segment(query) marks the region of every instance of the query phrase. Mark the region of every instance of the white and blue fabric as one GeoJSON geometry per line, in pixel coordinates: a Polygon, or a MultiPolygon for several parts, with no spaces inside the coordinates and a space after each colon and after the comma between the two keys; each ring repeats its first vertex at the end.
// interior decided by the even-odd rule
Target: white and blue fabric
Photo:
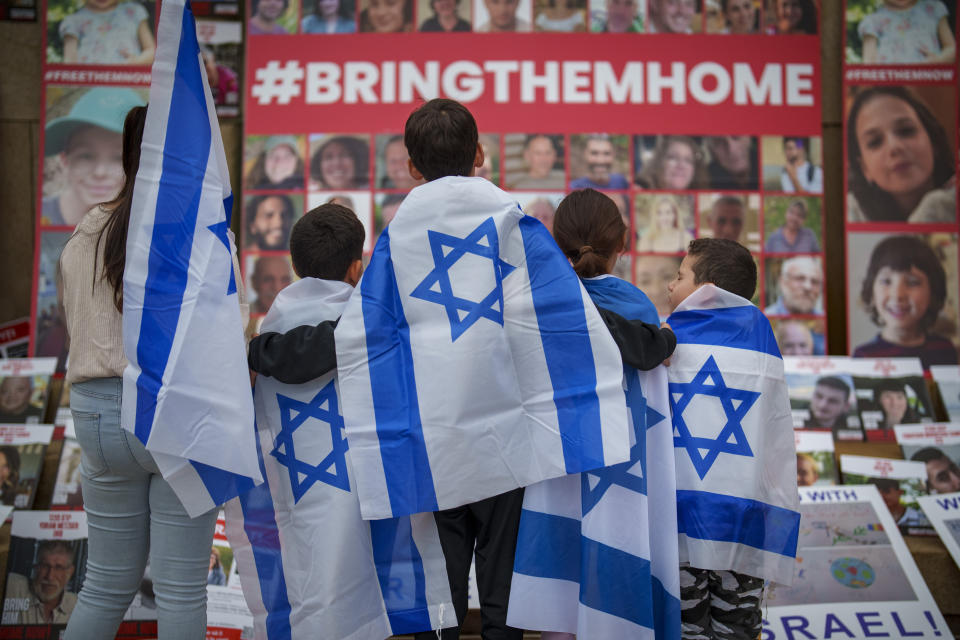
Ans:
{"type": "MultiPolygon", "coordinates": [[[[508,625],[522,628],[574,633],[580,638],[680,639],[679,558],[675,532],[677,522],[675,476],[666,369],[662,366],[646,373],[623,367],[625,393],[633,430],[630,460],[610,467],[548,480],[526,488],[521,516],[508,611],[508,625]]],[[[629,283],[611,276],[584,280],[584,285],[596,304],[629,318],[657,323],[657,310],[645,295],[629,283]]]]}
{"type": "Polygon", "coordinates": [[[260,481],[242,320],[233,265],[236,250],[229,229],[232,199],[223,143],[196,36],[193,13],[183,0],[163,2],[139,169],[135,184],[127,241],[123,293],[123,347],[129,363],[123,375],[122,424],[144,444],[191,516],[200,515],[260,481]]]}
{"type": "Polygon", "coordinates": [[[668,319],[679,341],[668,368],[675,443],[680,557],[694,567],[711,570],[730,570],[788,585],[792,583],[799,530],[798,493],[794,469],[795,443],[782,359],[771,326],[763,314],[747,300],[711,285],[702,286],[682,302],[668,319]]]}
{"type": "Polygon", "coordinates": [[[482,177],[444,177],[413,189],[378,241],[368,267],[337,328],[335,337],[345,420],[364,518],[378,518],[457,507],[553,477],[607,466],[629,459],[630,441],[622,389],[622,367],[618,349],[565,257],[542,224],[521,212],[515,200],[482,177]]]}
{"type": "MultiPolygon", "coordinates": [[[[287,640],[318,637],[357,640],[381,640],[391,635],[457,626],[443,554],[432,513],[372,521],[362,520],[351,467],[351,452],[344,434],[344,421],[339,407],[336,371],[301,385],[286,385],[266,376],[258,377],[255,392],[257,428],[266,482],[226,504],[227,535],[236,556],[245,597],[254,617],[256,639],[287,640]]],[[[336,319],[354,289],[347,283],[305,278],[281,290],[263,323],[262,330],[283,332],[298,326],[336,319]]]]}

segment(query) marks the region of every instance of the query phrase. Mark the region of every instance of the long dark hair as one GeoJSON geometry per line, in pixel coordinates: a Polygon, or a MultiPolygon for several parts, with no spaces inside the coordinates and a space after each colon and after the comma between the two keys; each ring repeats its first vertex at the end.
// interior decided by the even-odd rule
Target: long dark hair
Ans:
{"type": "Polygon", "coordinates": [[[848,187],[856,199],[865,217],[872,221],[906,221],[911,211],[901,211],[900,206],[890,194],[870,181],[864,176],[861,165],[862,155],[856,131],[856,122],[862,108],[872,99],[879,96],[890,96],[901,100],[909,105],[917,115],[931,143],[934,162],[932,180],[934,188],[941,188],[954,174],[954,160],[948,137],[943,127],[923,101],[909,89],[899,86],[874,86],[859,92],[856,96],[847,119],[848,187]]]}
{"type": "Polygon", "coordinates": [[[570,260],[577,275],[583,279],[606,274],[610,258],[620,253],[624,248],[627,228],[614,202],[605,194],[590,188],[572,192],[557,207],[553,228],[553,235],[559,247],[570,260]]]}
{"type": "Polygon", "coordinates": [[[122,139],[122,162],[125,178],[123,186],[114,200],[99,206],[105,211],[109,211],[109,217],[99,233],[94,260],[94,284],[98,278],[96,264],[101,242],[103,243],[103,268],[102,277],[113,287],[115,307],[122,313],[123,299],[123,279],[125,263],[127,235],[134,185],[140,161],[141,146],[147,110],[147,106],[136,106],[130,110],[125,118],[122,139]]]}

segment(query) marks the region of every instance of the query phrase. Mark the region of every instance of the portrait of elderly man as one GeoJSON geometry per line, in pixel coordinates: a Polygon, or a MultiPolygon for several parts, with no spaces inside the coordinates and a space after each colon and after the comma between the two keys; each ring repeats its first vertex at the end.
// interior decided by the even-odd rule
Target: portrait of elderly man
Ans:
{"type": "Polygon", "coordinates": [[[798,256],[783,261],[777,283],[778,299],[763,311],[768,315],[823,315],[821,300],[823,281],[822,267],[819,258],[811,256],[798,256]]]}
{"type": "Polygon", "coordinates": [[[77,602],[77,595],[66,588],[75,572],[74,559],[74,550],[70,543],[59,540],[40,541],[31,577],[12,572],[8,574],[5,594],[3,620],[4,624],[66,624],[77,602]],[[10,619],[15,614],[15,619],[10,619]]]}
{"type": "Polygon", "coordinates": [[[601,190],[607,189],[618,190],[626,190],[629,186],[628,182],[624,175],[613,171],[616,158],[616,148],[613,141],[607,134],[594,134],[587,136],[582,151],[582,162],[586,173],[570,182],[570,189],[576,189],[591,188],[601,190]]]}
{"type": "Polygon", "coordinates": [[[275,255],[264,255],[257,260],[250,277],[252,288],[256,296],[250,306],[250,314],[266,314],[280,290],[289,285],[293,280],[293,274],[291,264],[285,256],[275,255]]]}
{"type": "Polygon", "coordinates": [[[511,189],[529,190],[550,189],[563,189],[565,175],[562,163],[557,167],[557,160],[562,157],[562,141],[560,150],[550,135],[543,134],[531,134],[526,137],[522,153],[523,163],[522,173],[518,171],[507,177],[507,187],[511,189]]]}

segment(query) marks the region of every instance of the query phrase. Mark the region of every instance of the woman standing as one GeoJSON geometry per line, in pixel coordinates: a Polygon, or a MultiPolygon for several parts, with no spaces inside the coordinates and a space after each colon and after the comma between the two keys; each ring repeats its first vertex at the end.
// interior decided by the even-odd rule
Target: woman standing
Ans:
{"type": "Polygon", "coordinates": [[[147,107],[134,107],[124,120],[122,160],[125,180],[118,196],[111,202],[94,207],[85,216],[63,250],[60,261],[60,287],[72,347],[66,377],[71,384],[71,405],[77,437],[82,449],[82,489],[90,532],[86,577],[66,631],[66,640],[114,637],[123,616],[138,589],[149,557],[157,605],[159,638],[177,640],[203,640],[206,627],[206,587],[210,552],[217,514],[216,509],[192,520],[140,441],[120,425],[122,376],[126,363],[122,341],[122,300],[127,231],[147,107]]]}

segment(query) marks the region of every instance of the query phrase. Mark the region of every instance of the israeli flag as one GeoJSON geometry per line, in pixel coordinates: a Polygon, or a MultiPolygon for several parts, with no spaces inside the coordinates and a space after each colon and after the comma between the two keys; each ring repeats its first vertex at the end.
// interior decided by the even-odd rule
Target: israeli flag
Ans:
{"type": "MultiPolygon", "coordinates": [[[[354,640],[381,640],[387,636],[457,626],[437,526],[431,513],[376,521],[362,521],[351,465],[351,450],[344,436],[335,371],[315,380],[301,385],[285,385],[269,377],[257,377],[255,397],[259,443],[266,482],[226,504],[227,536],[236,555],[245,598],[254,616],[256,638],[271,640],[321,637],[354,640]]],[[[281,291],[263,322],[263,331],[283,332],[298,326],[337,318],[354,289],[346,283],[304,278],[281,291]]]]}
{"type": "Polygon", "coordinates": [[[378,242],[357,294],[349,301],[335,334],[346,425],[364,518],[380,518],[457,507],[546,479],[623,462],[629,457],[629,432],[621,384],[622,367],[618,349],[569,264],[543,225],[520,211],[515,199],[480,177],[445,177],[413,189],[378,242]]]}
{"type": "MultiPolygon", "coordinates": [[[[508,610],[508,624],[521,628],[573,633],[580,638],[680,639],[679,561],[676,531],[677,513],[672,434],[665,367],[646,372],[623,367],[623,378],[632,427],[630,460],[611,467],[548,480],[528,487],[524,496],[508,610]]],[[[596,304],[630,318],[657,323],[657,311],[641,291],[618,278],[607,276],[583,281],[596,304]]]]}
{"type": "Polygon", "coordinates": [[[707,284],[685,299],[668,319],[679,341],[668,370],[676,460],[680,559],[699,569],[730,570],[788,585],[792,582],[800,523],[795,467],[795,443],[783,364],[770,324],[762,313],[746,299],[707,284]]]}
{"type": "Polygon", "coordinates": [[[232,200],[222,139],[196,37],[194,17],[185,0],[163,2],[140,164],[135,184],[126,250],[123,316],[124,351],[129,363],[123,377],[122,424],[143,442],[191,516],[202,514],[260,481],[243,328],[234,267],[236,250],[229,229],[232,200]]]}

